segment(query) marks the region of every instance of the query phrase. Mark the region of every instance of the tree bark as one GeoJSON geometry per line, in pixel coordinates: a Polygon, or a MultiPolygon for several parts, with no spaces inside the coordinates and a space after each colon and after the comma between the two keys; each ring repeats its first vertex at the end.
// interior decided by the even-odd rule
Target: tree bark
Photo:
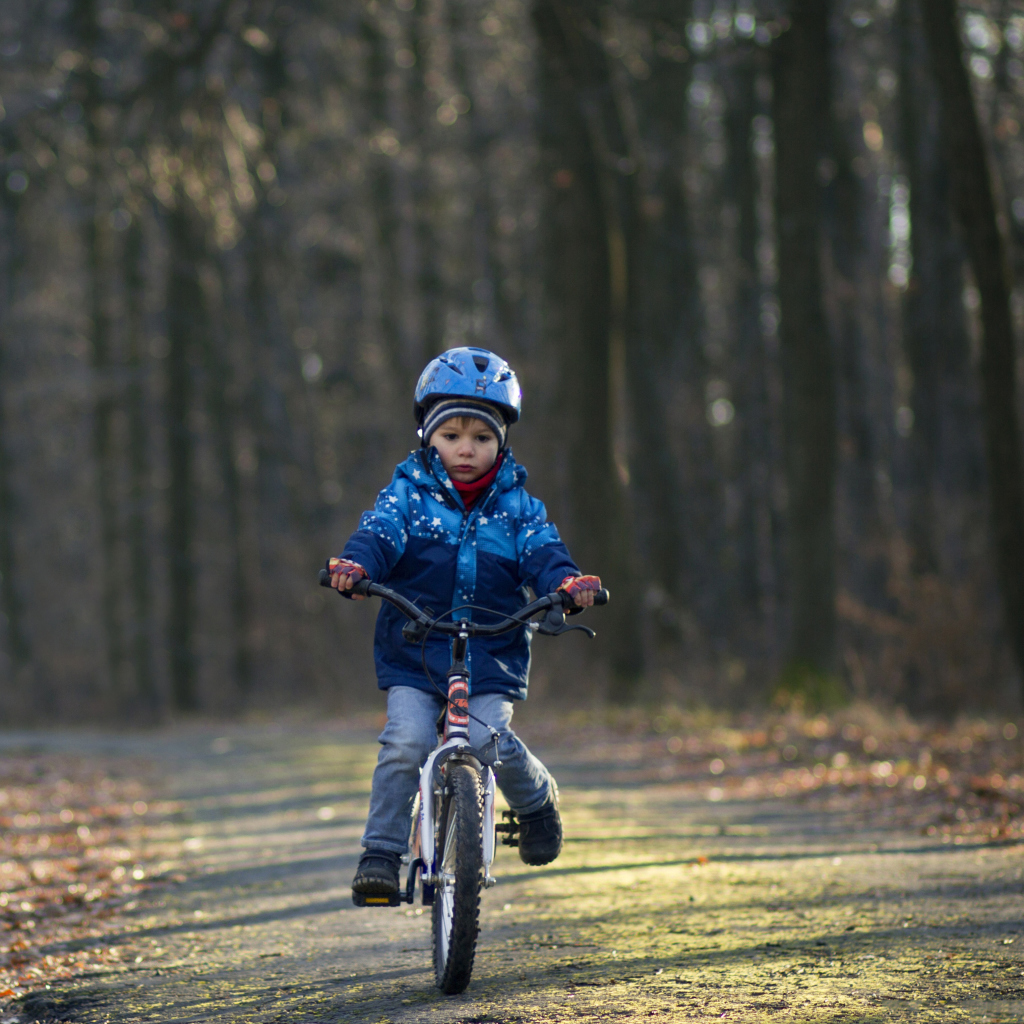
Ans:
{"type": "MultiPolygon", "coordinates": [[[[214,447],[224,489],[224,505],[227,521],[231,571],[227,587],[230,594],[232,620],[233,674],[236,688],[243,699],[249,696],[253,682],[253,671],[249,643],[251,624],[250,571],[246,561],[241,483],[235,461],[235,436],[237,411],[230,397],[232,390],[231,370],[227,348],[229,333],[223,329],[215,339],[212,330],[204,330],[201,338],[202,354],[206,377],[206,401],[214,436],[214,447]]],[[[223,311],[224,295],[222,287],[215,301],[223,311]]],[[[218,285],[223,285],[223,275],[218,275],[218,285]]],[[[224,324],[224,317],[219,315],[217,323],[224,324]]],[[[210,296],[209,305],[214,305],[210,296]]]]}
{"type": "Polygon", "coordinates": [[[819,0],[795,0],[790,9],[791,23],[775,43],[773,66],[776,143],[776,218],[778,237],[780,332],[785,401],[785,468],[788,491],[788,526],[791,626],[784,684],[795,690],[815,687],[835,669],[835,557],[836,393],[834,359],[823,305],[821,268],[822,202],[818,168],[829,133],[829,3],[819,0]]]}
{"type": "MultiPolygon", "coordinates": [[[[680,469],[670,438],[669,404],[683,348],[695,346],[700,320],[697,262],[688,200],[679,171],[687,132],[688,109],[684,101],[691,78],[691,64],[655,57],[648,80],[632,82],[623,68],[612,71],[617,115],[624,126],[636,124],[635,130],[622,131],[627,157],[634,169],[624,182],[633,222],[630,241],[626,376],[629,393],[634,442],[629,460],[632,487],[638,498],[634,514],[648,576],[666,599],[658,617],[667,639],[679,640],[679,611],[687,602],[688,552],[680,469]]],[[[645,20],[675,25],[680,36],[685,35],[685,14],[676,3],[661,1],[643,10],[645,20]]]]}
{"type": "Polygon", "coordinates": [[[167,541],[169,564],[170,603],[168,630],[172,700],[175,710],[183,712],[195,711],[199,706],[193,636],[196,611],[193,547],[195,522],[195,500],[193,470],[194,443],[189,422],[193,396],[192,361],[203,324],[203,294],[198,275],[198,264],[202,255],[182,197],[167,217],[169,278],[167,290],[167,321],[169,345],[165,407],[170,484],[167,541]]]}
{"type": "Polygon", "coordinates": [[[982,343],[980,365],[983,400],[983,416],[997,572],[1003,607],[1004,625],[1020,672],[1024,675],[1024,491],[1019,424],[1016,403],[1016,362],[1011,300],[1012,284],[1006,242],[1001,231],[993,181],[968,74],[963,61],[955,0],[927,0],[920,8],[942,106],[942,132],[951,172],[952,206],[960,226],[981,299],[982,343]]]}
{"type": "MultiPolygon", "coordinates": [[[[830,134],[834,177],[825,190],[831,298],[833,303],[836,337],[836,411],[838,440],[837,497],[837,562],[841,569],[841,585],[872,607],[886,607],[890,566],[877,472],[892,427],[890,422],[879,423],[872,409],[873,382],[877,377],[872,349],[872,313],[866,311],[878,298],[879,251],[867,240],[874,199],[865,194],[873,177],[863,180],[854,165],[862,137],[863,120],[856,109],[846,118],[835,112],[830,134]]],[[[832,54],[833,74],[841,74],[842,60],[839,53],[832,54]]]]}
{"type": "Polygon", "coordinates": [[[495,123],[493,113],[489,118],[478,102],[470,62],[478,8],[473,0],[448,0],[452,75],[457,88],[471,103],[464,119],[468,124],[464,149],[475,170],[472,238],[476,267],[470,297],[474,310],[477,332],[477,343],[506,352],[515,334],[515,309],[502,286],[503,273],[498,250],[498,204],[493,191],[494,177],[490,163],[492,145],[502,138],[501,126],[495,123]],[[486,282],[485,291],[480,293],[481,281],[486,282]]]}
{"type": "Polygon", "coordinates": [[[897,18],[900,81],[901,153],[910,192],[911,250],[912,272],[903,300],[903,336],[905,353],[913,376],[911,407],[914,416],[910,438],[910,503],[909,540],[912,550],[912,569],[917,573],[937,572],[939,563],[935,529],[935,476],[939,437],[937,334],[942,326],[936,322],[937,306],[932,269],[937,256],[935,238],[929,238],[928,217],[933,208],[946,209],[945,197],[934,197],[937,167],[929,168],[931,174],[924,174],[922,103],[928,101],[920,89],[924,85],[911,2],[901,2],[897,18]]]}
{"type": "Polygon", "coordinates": [[[3,267],[4,300],[0,307],[0,606],[5,620],[6,646],[16,677],[31,661],[32,649],[24,623],[24,608],[18,585],[18,569],[15,548],[15,527],[16,503],[12,479],[12,465],[8,431],[9,427],[4,390],[9,381],[7,351],[13,331],[11,321],[17,283],[20,279],[24,256],[17,220],[20,203],[11,192],[5,189],[3,200],[3,267]]]}
{"type": "Polygon", "coordinates": [[[630,322],[632,239],[636,216],[628,176],[631,171],[610,90],[609,73],[599,37],[597,3],[537,0],[532,11],[543,58],[541,131],[548,196],[547,285],[550,340],[561,356],[564,411],[557,421],[571,452],[568,473],[574,549],[584,571],[599,573],[615,595],[605,649],[612,672],[611,699],[626,703],[636,697],[643,670],[643,652],[639,628],[639,599],[629,520],[628,475],[624,446],[627,330],[630,322]]]}
{"type": "MultiPolygon", "coordinates": [[[[407,351],[402,313],[402,259],[399,251],[402,231],[399,182],[394,153],[378,148],[368,161],[368,186],[376,237],[373,244],[380,339],[389,360],[394,391],[398,395],[410,395],[420,367],[413,368],[407,351]]],[[[384,131],[392,127],[388,90],[388,79],[393,67],[389,41],[379,26],[376,11],[366,9],[362,19],[362,37],[367,50],[366,85],[365,101],[370,135],[383,137],[384,131]]]]}
{"type": "Polygon", "coordinates": [[[726,180],[727,195],[738,211],[737,238],[738,278],[736,289],[737,347],[735,362],[737,367],[736,400],[741,451],[739,470],[742,507],[737,540],[740,605],[762,625],[768,646],[777,600],[771,477],[773,446],[768,388],[769,368],[761,322],[763,292],[757,259],[758,229],[757,204],[759,181],[753,150],[753,122],[760,108],[756,95],[758,74],[766,69],[764,52],[753,44],[739,51],[727,77],[731,90],[726,121],[729,144],[729,159],[726,180]]]}
{"type": "Polygon", "coordinates": [[[909,531],[914,571],[933,572],[940,570],[939,503],[943,475],[956,477],[961,485],[972,476],[964,461],[973,424],[963,416],[963,402],[950,399],[964,390],[970,375],[969,341],[961,294],[965,254],[954,229],[950,211],[950,169],[939,139],[940,114],[934,79],[930,74],[920,20],[914,0],[903,0],[900,13],[902,154],[910,189],[911,245],[912,271],[904,299],[904,346],[913,375],[910,486],[912,491],[909,531]],[[954,451],[944,450],[943,435],[956,439],[954,451]]]}
{"type": "Polygon", "coordinates": [[[129,437],[129,492],[127,534],[130,564],[132,612],[131,653],[134,672],[135,700],[144,718],[153,719],[159,714],[159,701],[153,669],[152,638],[152,552],[149,542],[148,522],[150,486],[149,424],[146,379],[143,356],[145,338],[144,313],[145,282],[143,272],[143,234],[140,216],[136,213],[128,230],[123,256],[126,303],[126,361],[129,378],[125,396],[129,437]]]}
{"type": "Polygon", "coordinates": [[[431,142],[431,125],[434,113],[431,94],[426,85],[426,64],[431,45],[430,13],[427,9],[427,0],[417,0],[410,17],[409,46],[414,58],[407,95],[412,133],[411,142],[416,148],[418,163],[412,175],[412,195],[418,265],[416,277],[420,327],[419,349],[420,363],[442,352],[444,334],[443,311],[443,282],[439,272],[440,254],[432,213],[431,142]]]}
{"type": "Polygon", "coordinates": [[[103,195],[105,184],[103,153],[105,145],[98,122],[103,101],[100,79],[93,66],[99,37],[97,0],[77,0],[72,15],[75,33],[85,57],[75,85],[82,101],[87,142],[89,175],[83,235],[86,257],[88,329],[96,393],[93,414],[93,439],[101,553],[101,589],[100,614],[104,634],[109,684],[116,698],[124,695],[126,666],[125,647],[120,604],[121,584],[118,557],[120,529],[117,504],[117,457],[113,425],[119,402],[110,376],[114,365],[108,291],[110,267],[110,241],[103,195]]]}

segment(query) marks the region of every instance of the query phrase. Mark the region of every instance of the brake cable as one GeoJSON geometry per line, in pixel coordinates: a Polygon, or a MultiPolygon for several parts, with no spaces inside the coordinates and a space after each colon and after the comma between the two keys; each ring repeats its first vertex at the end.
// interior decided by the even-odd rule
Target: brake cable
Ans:
{"type": "MultiPolygon", "coordinates": [[[[426,644],[431,632],[440,624],[442,618],[462,610],[473,610],[496,616],[504,614],[490,609],[472,604],[466,604],[452,608],[438,616],[434,620],[426,629],[420,642],[421,650],[421,665],[428,680],[445,702],[446,708],[454,703],[448,698],[447,694],[433,678],[428,667],[426,657],[426,644]]],[[[494,754],[493,767],[499,768],[503,765],[499,758],[498,746],[499,734],[495,728],[468,711],[468,699],[466,713],[469,718],[488,729],[494,748],[494,754]]],[[[518,622],[519,626],[528,627],[528,619],[518,622]]],[[[512,620],[513,616],[504,615],[504,618],[512,620]]],[[[507,631],[512,633],[512,628],[507,631]]]]}

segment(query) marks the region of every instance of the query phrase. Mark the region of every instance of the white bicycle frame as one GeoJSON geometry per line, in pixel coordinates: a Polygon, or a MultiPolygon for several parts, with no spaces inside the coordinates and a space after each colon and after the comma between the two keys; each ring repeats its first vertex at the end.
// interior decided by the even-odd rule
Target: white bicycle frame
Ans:
{"type": "MultiPolygon", "coordinates": [[[[435,772],[438,761],[463,754],[475,755],[473,748],[469,746],[468,675],[455,670],[449,677],[448,701],[445,709],[446,737],[428,756],[420,772],[419,793],[420,803],[418,844],[415,840],[409,856],[422,859],[422,882],[427,885],[435,885],[438,874],[435,843],[435,822],[436,804],[440,791],[435,779],[435,772]]],[[[497,884],[490,872],[495,850],[495,826],[494,813],[496,782],[491,766],[482,765],[483,801],[482,852],[485,888],[497,884]]],[[[460,630],[458,636],[460,652],[457,659],[461,666],[468,635],[460,630]]]]}
{"type": "MultiPolygon", "coordinates": [[[[436,797],[440,794],[435,781],[435,767],[439,759],[450,751],[467,750],[467,745],[465,737],[453,737],[438,746],[428,757],[421,770],[419,788],[420,803],[419,816],[419,856],[423,862],[422,882],[429,885],[435,884],[438,867],[436,862],[435,827],[436,797]]],[[[496,784],[494,771],[485,764],[482,769],[483,779],[483,812],[482,847],[485,887],[492,887],[496,882],[490,871],[494,857],[496,836],[494,811],[495,805],[496,784]]]]}

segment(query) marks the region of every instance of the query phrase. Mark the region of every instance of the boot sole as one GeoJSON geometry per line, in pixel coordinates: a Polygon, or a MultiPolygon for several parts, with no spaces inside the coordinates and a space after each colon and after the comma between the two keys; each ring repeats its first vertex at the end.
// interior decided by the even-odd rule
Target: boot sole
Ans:
{"type": "Polygon", "coordinates": [[[398,883],[385,880],[371,879],[355,879],[351,887],[353,892],[365,895],[394,895],[398,893],[400,888],[398,883]]]}

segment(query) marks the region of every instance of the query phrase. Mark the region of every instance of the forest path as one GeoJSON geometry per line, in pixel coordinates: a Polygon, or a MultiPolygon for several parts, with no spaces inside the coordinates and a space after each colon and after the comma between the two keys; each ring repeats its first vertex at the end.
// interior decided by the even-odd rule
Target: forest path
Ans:
{"type": "MultiPolygon", "coordinates": [[[[376,744],[370,730],[284,727],[104,738],[104,755],[147,753],[165,796],[180,802],[181,813],[155,827],[153,843],[178,845],[190,867],[181,885],[154,889],[91,943],[117,948],[122,966],[59,984],[26,1000],[29,1019],[83,1022],[287,1021],[291,1024],[334,1022],[533,1022],[727,1019],[737,1021],[1024,1021],[1024,939],[1020,847],[1004,845],[954,845],[888,826],[862,806],[833,799],[709,800],[705,777],[662,781],[630,745],[588,739],[539,751],[559,778],[568,839],[561,858],[548,868],[530,870],[502,846],[494,868],[500,884],[482,896],[482,929],[472,985],[461,997],[443,997],[432,987],[429,911],[353,909],[348,887],[358,853],[376,744]]],[[[72,749],[98,740],[64,735],[45,742],[72,749]]]]}

